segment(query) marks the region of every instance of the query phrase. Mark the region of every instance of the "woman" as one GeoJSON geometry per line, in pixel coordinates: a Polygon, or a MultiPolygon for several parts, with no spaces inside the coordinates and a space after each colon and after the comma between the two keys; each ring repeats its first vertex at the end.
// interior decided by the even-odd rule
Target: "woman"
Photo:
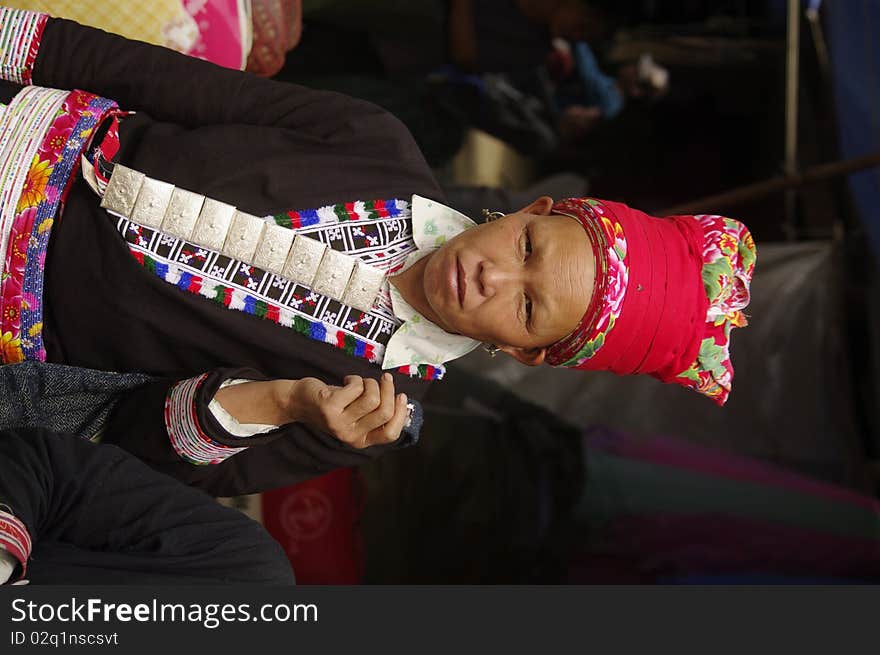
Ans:
{"type": "MultiPolygon", "coordinates": [[[[292,449],[306,451],[329,437],[381,431],[383,446],[355,438],[359,458],[401,445],[407,399],[419,399],[428,380],[442,377],[444,363],[484,343],[524,362],[649,374],[702,391],[722,403],[730,389],[729,331],[742,323],[754,261],[754,245],[744,225],[718,216],[655,219],[615,202],[539,198],[521,211],[481,226],[432,199],[441,195],[428,167],[400,122],[367,103],[246,75],[43,15],[3,9],[0,15],[1,70],[10,82],[0,87],[0,99],[8,103],[0,129],[16,137],[5,141],[4,237],[7,241],[3,317],[4,362],[35,359],[105,370],[140,371],[179,378],[222,366],[249,366],[270,377],[288,379],[286,423],[267,434],[268,448],[242,450],[186,431],[192,465],[216,464],[226,494],[239,493],[248,479],[280,487],[298,476],[286,466],[292,449]],[[394,376],[377,383],[380,366],[394,376]],[[83,152],[82,177],[74,173],[83,152]]],[[[315,449],[315,469],[325,466],[324,450],[315,449]]],[[[195,380],[183,387],[190,396],[204,384],[195,380]]]]}

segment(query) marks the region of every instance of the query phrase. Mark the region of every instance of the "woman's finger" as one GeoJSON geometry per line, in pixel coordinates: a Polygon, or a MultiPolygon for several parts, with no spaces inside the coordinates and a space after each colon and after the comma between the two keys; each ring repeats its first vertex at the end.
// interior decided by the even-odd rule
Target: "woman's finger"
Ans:
{"type": "Polygon", "coordinates": [[[342,413],[351,402],[361,396],[364,390],[364,379],[359,376],[354,375],[345,377],[343,387],[329,387],[328,402],[336,412],[342,413]]]}
{"type": "Polygon", "coordinates": [[[394,411],[392,418],[384,425],[374,430],[367,435],[367,445],[374,445],[393,442],[397,440],[404,428],[408,413],[407,402],[407,398],[405,394],[398,394],[395,400],[394,411]]]}
{"type": "Polygon", "coordinates": [[[369,433],[389,422],[393,417],[395,410],[395,398],[393,377],[389,374],[385,372],[378,383],[379,399],[379,403],[372,411],[362,416],[356,423],[356,430],[365,434],[369,433]]]}
{"type": "Polygon", "coordinates": [[[381,400],[381,394],[379,384],[375,379],[369,378],[363,378],[363,389],[360,395],[353,399],[343,410],[347,420],[356,423],[379,407],[381,400]]]}

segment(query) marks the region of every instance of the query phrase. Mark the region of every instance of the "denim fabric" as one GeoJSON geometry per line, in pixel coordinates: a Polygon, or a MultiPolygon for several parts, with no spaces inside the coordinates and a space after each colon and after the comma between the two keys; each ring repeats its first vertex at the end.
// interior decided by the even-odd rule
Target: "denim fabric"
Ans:
{"type": "Polygon", "coordinates": [[[30,361],[14,365],[0,366],[0,429],[23,427],[39,427],[62,433],[75,434],[84,438],[91,438],[98,434],[118,401],[120,392],[137,387],[153,379],[149,376],[135,373],[121,374],[30,361]]]}

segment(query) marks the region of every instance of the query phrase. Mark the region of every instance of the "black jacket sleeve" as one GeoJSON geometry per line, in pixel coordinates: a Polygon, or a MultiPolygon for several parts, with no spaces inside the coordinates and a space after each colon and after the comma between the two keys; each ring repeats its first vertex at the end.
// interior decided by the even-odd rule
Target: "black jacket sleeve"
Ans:
{"type": "Polygon", "coordinates": [[[419,425],[418,417],[395,443],[356,449],[327,434],[300,423],[287,424],[269,432],[251,437],[238,437],[227,432],[216,420],[208,406],[222,382],[228,379],[266,380],[265,376],[251,369],[217,369],[202,376],[188,380],[161,379],[129,392],[119,402],[104,429],[102,441],[120,446],[159,470],[189,485],[200,488],[216,496],[231,496],[260,492],[293,484],[337,468],[363,465],[387,451],[407,446],[417,440],[419,425]],[[190,398],[183,400],[182,413],[179,396],[184,385],[197,385],[190,398]],[[212,454],[217,463],[209,463],[212,454]]]}
{"type": "Polygon", "coordinates": [[[397,121],[377,106],[336,93],[312,90],[301,86],[258,77],[252,74],[229,69],[164,48],[128,39],[67,20],[50,18],[45,27],[33,71],[33,84],[62,89],[83,89],[114,100],[125,110],[144,111],[155,119],[189,127],[233,124],[281,127],[308,131],[318,139],[337,138],[340,131],[354,132],[364,127],[351,123],[351,116],[356,115],[359,121],[397,121]]]}

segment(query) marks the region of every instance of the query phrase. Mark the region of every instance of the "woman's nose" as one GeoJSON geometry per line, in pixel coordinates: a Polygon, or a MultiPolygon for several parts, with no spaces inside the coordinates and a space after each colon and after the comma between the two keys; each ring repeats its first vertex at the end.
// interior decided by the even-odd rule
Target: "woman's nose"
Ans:
{"type": "Polygon", "coordinates": [[[512,266],[507,266],[490,262],[483,262],[481,266],[479,279],[482,294],[486,297],[492,297],[508,284],[515,282],[519,272],[512,266]]]}

